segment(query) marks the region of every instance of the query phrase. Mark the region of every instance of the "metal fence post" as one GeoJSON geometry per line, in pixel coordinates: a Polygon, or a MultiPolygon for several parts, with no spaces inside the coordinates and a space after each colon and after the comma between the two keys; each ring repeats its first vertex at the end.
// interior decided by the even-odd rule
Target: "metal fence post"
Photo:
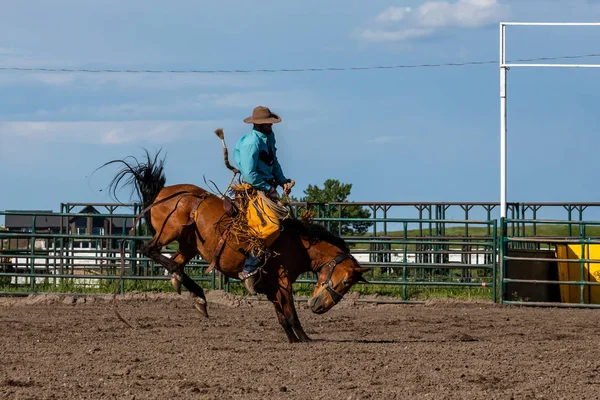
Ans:
{"type": "Polygon", "coordinates": [[[35,237],[36,229],[36,218],[35,214],[32,218],[32,227],[31,231],[32,235],[30,239],[30,247],[31,245],[30,254],[31,255],[30,262],[30,289],[33,293],[35,289],[35,247],[36,235],[35,237]]]}
{"type": "Polygon", "coordinates": [[[493,220],[493,247],[492,256],[493,254],[492,261],[492,301],[497,304],[497,293],[498,287],[497,283],[497,279],[498,257],[497,259],[498,251],[497,228],[497,221],[493,220]]]}
{"type": "Polygon", "coordinates": [[[504,303],[505,297],[504,293],[505,291],[505,281],[504,283],[505,275],[505,262],[504,257],[506,253],[507,249],[507,225],[505,217],[501,217],[500,224],[501,224],[500,229],[499,259],[500,271],[500,288],[499,293],[500,299],[500,303],[504,303]]]}

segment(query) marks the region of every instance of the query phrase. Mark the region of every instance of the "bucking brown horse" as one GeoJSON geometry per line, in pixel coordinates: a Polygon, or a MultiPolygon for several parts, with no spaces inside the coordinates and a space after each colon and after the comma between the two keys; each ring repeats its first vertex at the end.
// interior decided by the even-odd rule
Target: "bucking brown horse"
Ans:
{"type": "MultiPolygon", "coordinates": [[[[227,227],[231,224],[233,216],[231,204],[227,197],[222,198],[190,183],[165,186],[164,159],[158,160],[159,152],[152,158],[146,150],[146,161],[141,163],[134,157],[111,161],[105,164],[120,163],[123,167],[110,183],[114,194],[123,179],[126,184],[132,184],[141,198],[144,209],[142,213],[153,236],[141,249],[142,254],[159,263],[169,271],[174,289],[181,294],[181,284],[193,295],[196,309],[208,317],[206,299],[202,288],[184,272],[184,266],[197,255],[229,278],[236,278],[243,268],[247,243],[227,236],[227,227]],[[179,247],[175,255],[169,258],[161,254],[161,249],[173,241],[178,241],[179,247]]],[[[318,281],[308,304],[313,313],[322,314],[332,308],[356,282],[365,281],[362,275],[368,268],[362,268],[351,254],[346,243],[320,225],[290,218],[283,221],[281,234],[269,248],[276,255],[268,259],[257,281],[256,290],[266,295],[273,304],[279,321],[290,342],[310,341],[299,321],[293,301],[292,285],[302,273],[312,271],[318,274],[318,281]]]]}

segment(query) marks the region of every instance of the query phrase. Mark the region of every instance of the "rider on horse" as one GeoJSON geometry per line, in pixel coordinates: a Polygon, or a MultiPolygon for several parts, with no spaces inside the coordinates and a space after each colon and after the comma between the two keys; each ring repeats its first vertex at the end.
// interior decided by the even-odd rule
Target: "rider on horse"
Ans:
{"type": "MultiPolygon", "coordinates": [[[[272,128],[272,124],[281,122],[281,118],[266,107],[258,106],[253,111],[252,116],[245,119],[245,123],[253,124],[253,129],[239,139],[235,147],[234,158],[239,168],[243,180],[258,192],[262,192],[268,198],[274,201],[278,201],[277,186],[282,186],[285,194],[289,195],[291,191],[290,179],[285,177],[276,155],[275,138],[272,128]]],[[[259,267],[265,264],[265,254],[250,252],[242,270],[238,277],[243,281],[246,288],[250,293],[254,294],[255,277],[259,267]]],[[[278,229],[279,221],[270,221],[271,224],[276,224],[278,229]]],[[[266,246],[270,244],[267,239],[266,246]]]]}

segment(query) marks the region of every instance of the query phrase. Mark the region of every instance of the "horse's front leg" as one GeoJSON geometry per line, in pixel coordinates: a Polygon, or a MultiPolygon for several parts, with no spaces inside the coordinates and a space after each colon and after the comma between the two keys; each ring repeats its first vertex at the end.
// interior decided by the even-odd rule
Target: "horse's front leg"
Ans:
{"type": "Polygon", "coordinates": [[[304,331],[299,320],[293,303],[292,286],[284,272],[280,274],[276,291],[268,293],[267,297],[274,305],[277,316],[280,323],[289,339],[290,343],[303,342],[312,341],[304,331]]]}
{"type": "Polygon", "coordinates": [[[285,315],[283,309],[279,303],[275,300],[270,300],[273,302],[278,319],[286,334],[290,343],[296,343],[301,341],[295,334],[291,324],[285,315]]]}
{"type": "Polygon", "coordinates": [[[297,314],[295,307],[293,303],[293,299],[289,299],[291,300],[290,304],[291,312],[291,320],[290,322],[294,330],[300,341],[305,342],[311,342],[312,340],[304,331],[303,327],[302,327],[297,314]]]}

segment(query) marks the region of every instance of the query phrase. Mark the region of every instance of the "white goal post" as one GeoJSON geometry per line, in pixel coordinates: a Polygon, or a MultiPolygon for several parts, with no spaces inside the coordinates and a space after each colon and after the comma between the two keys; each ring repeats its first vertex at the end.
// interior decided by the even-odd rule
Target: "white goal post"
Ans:
{"type": "Polygon", "coordinates": [[[501,200],[500,198],[501,217],[506,217],[507,207],[506,193],[507,191],[507,173],[506,175],[507,157],[506,143],[507,129],[506,125],[507,119],[507,69],[515,67],[564,67],[587,68],[600,68],[600,64],[584,64],[520,63],[506,63],[506,26],[600,26],[600,22],[596,23],[582,23],[572,22],[568,23],[546,22],[500,22],[500,57],[499,61],[500,71],[500,149],[500,186],[501,200]]]}

